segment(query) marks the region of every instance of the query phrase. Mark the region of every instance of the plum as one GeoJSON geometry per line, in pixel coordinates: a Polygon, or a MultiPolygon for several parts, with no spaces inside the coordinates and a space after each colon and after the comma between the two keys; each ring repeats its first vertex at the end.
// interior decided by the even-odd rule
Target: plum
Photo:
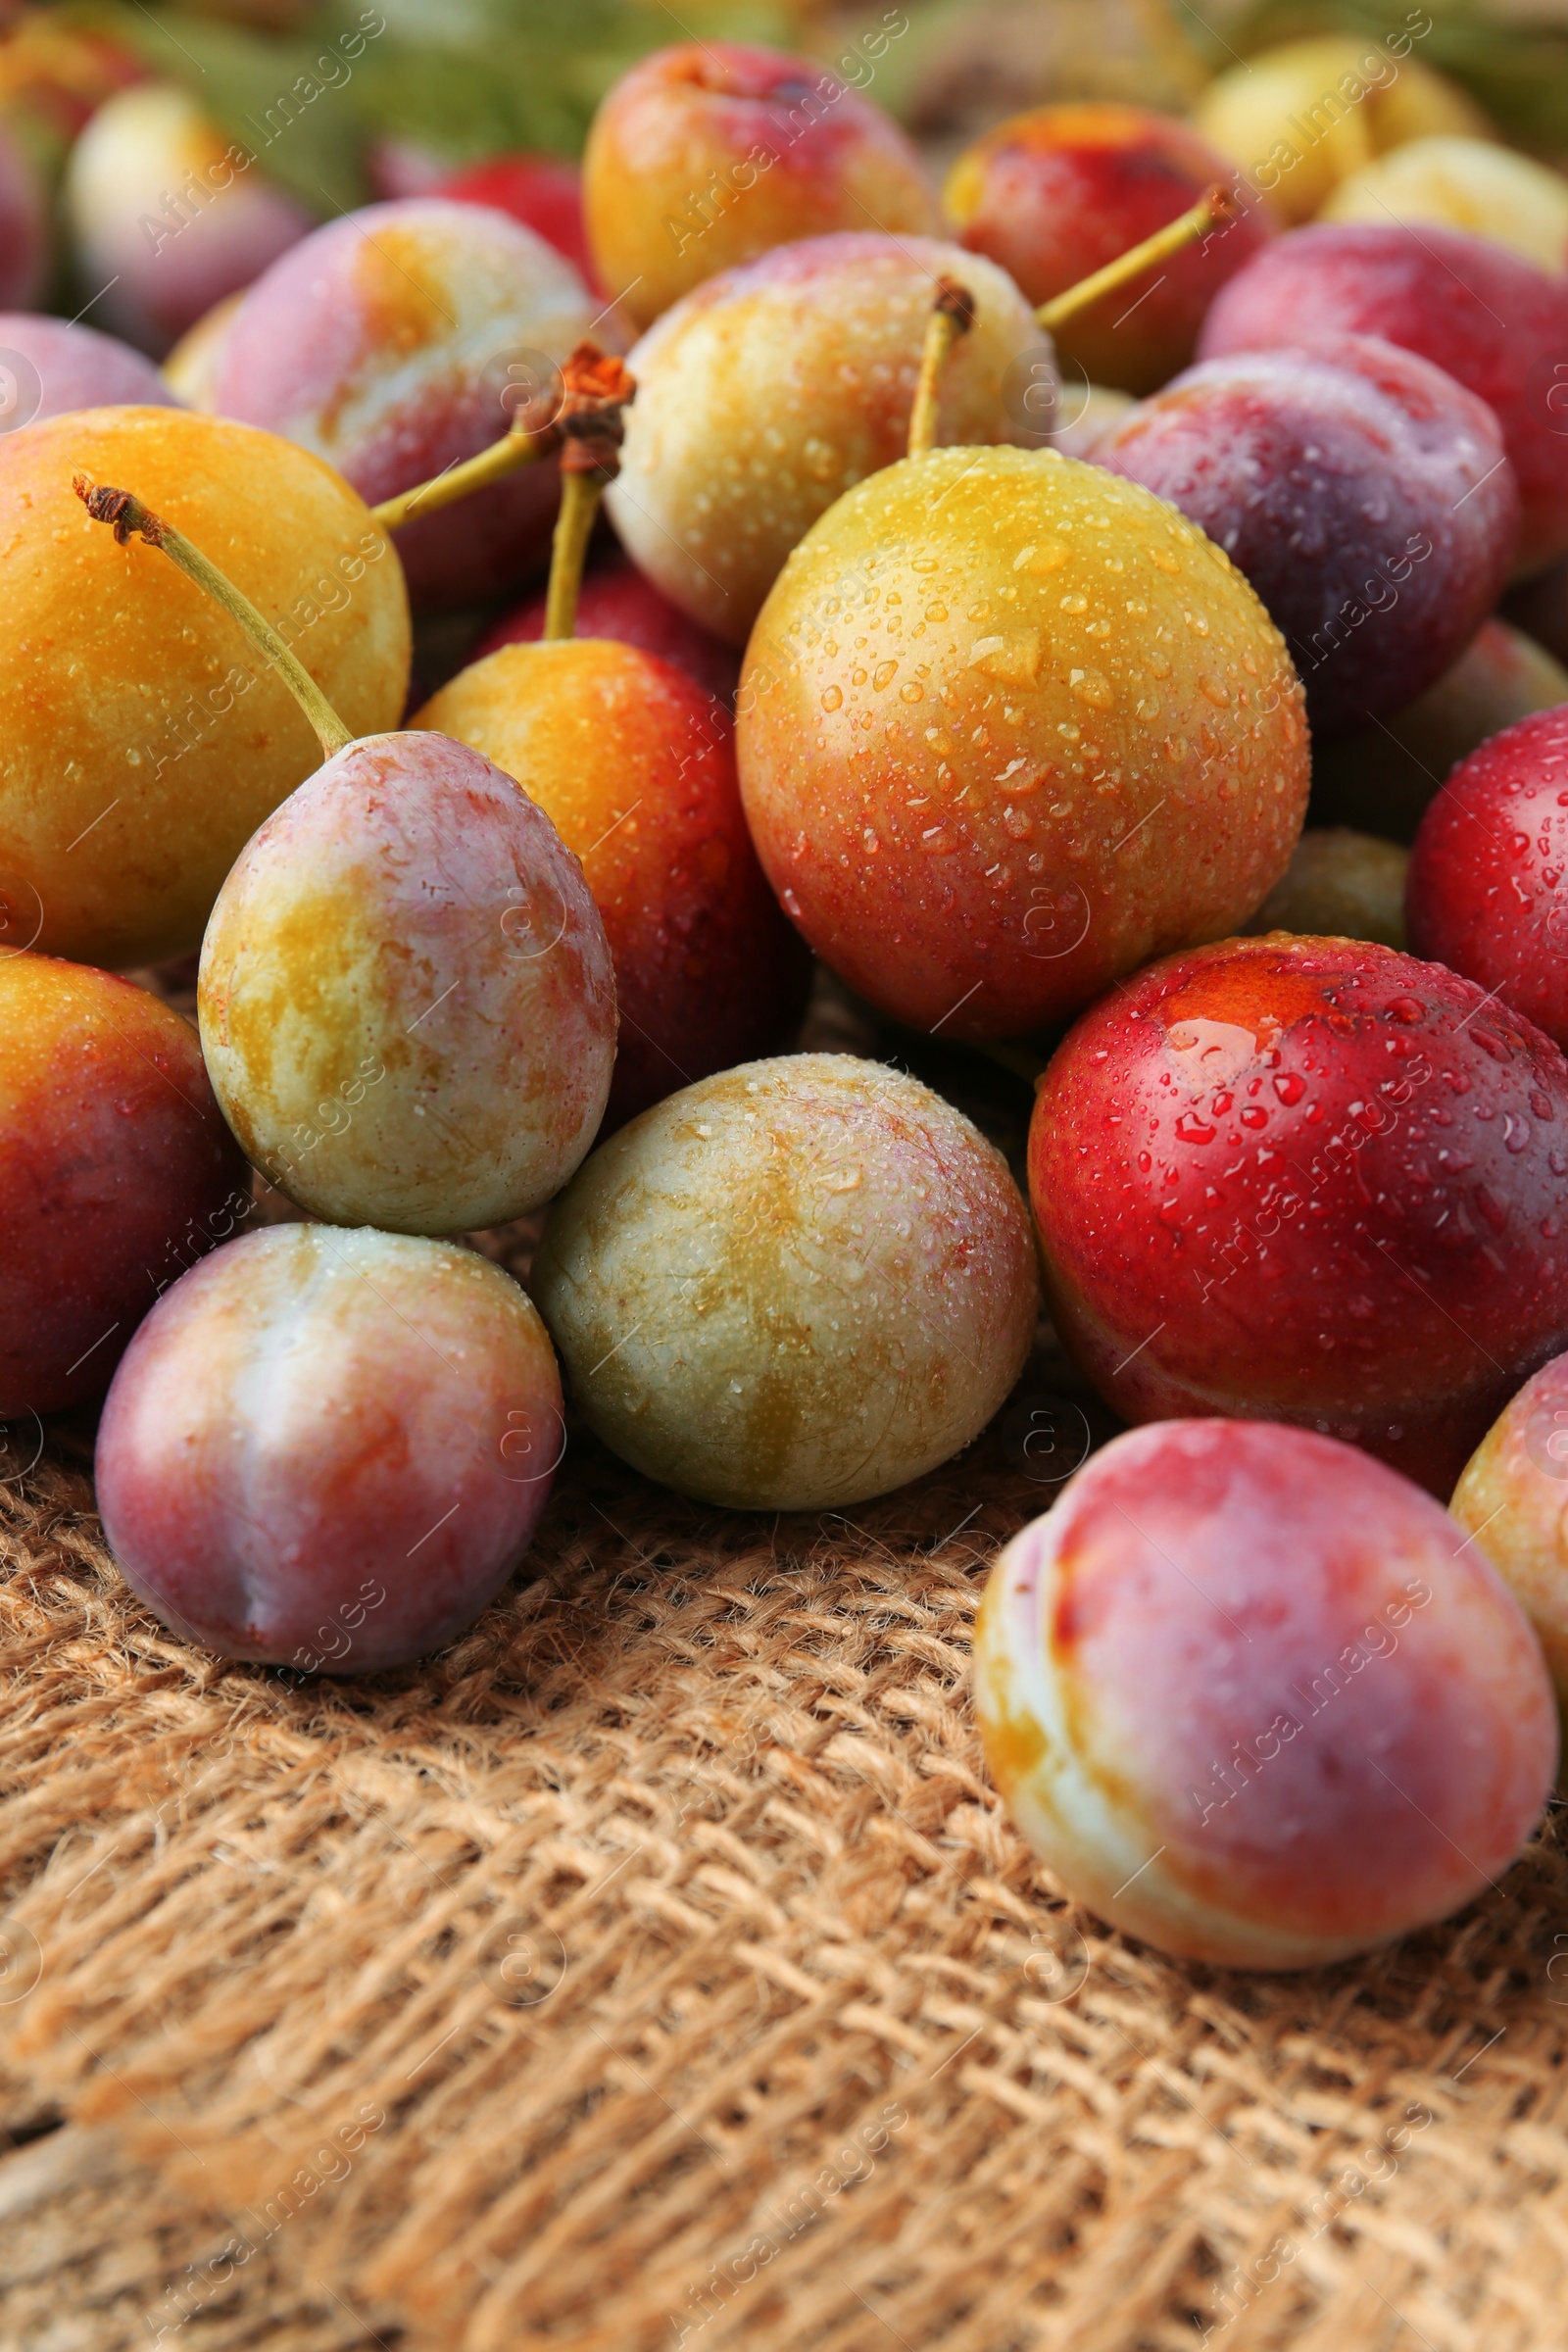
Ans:
{"type": "Polygon", "coordinates": [[[1512,1590],[1539,1637],[1563,1714],[1568,1715],[1568,1357],[1558,1356],[1541,1368],[1511,1398],[1467,1464],[1449,1505],[1450,1513],[1512,1590]]]}
{"type": "Polygon", "coordinates": [[[269,180],[249,149],[228,137],[190,95],[171,85],[151,81],[121,91],[97,110],[72,150],[63,192],[80,273],[88,280],[99,320],[154,357],[160,357],[221,297],[247,284],[314,226],[310,213],[269,180]]]}
{"type": "Polygon", "coordinates": [[[608,1098],[614,1053],[615,1004],[610,946],[580,866],[546,815],[483,756],[435,732],[371,735],[336,753],[258,829],[222,884],[203,940],[197,998],[203,1048],[220,1104],[252,1160],[294,1200],[327,1221],[437,1236],[497,1225],[540,1205],[560,1188],[591,1145],[608,1098]]]}
{"type": "Polygon", "coordinates": [[[1118,1928],[1175,1953],[1239,1968],[1292,1969],[1331,1963],[1441,1919],[1484,1892],[1524,1846],[1549,1795],[1559,1751],[1556,1714],[1540,1645],[1505,1583],[1432,1499],[1384,1465],[1312,1432],[1180,1418],[1123,1434],[1079,1470],[1053,1509],[1012,1540],[990,1576],[975,1635],[974,1687],[986,1759],[1020,1831],[1078,1899],[1118,1928]]]}
{"type": "MultiPolygon", "coordinates": [[[[954,163],[944,189],[944,205],[965,247],[985,254],[1010,272],[1032,305],[1047,303],[1184,213],[1209,185],[1235,182],[1231,166],[1188,126],[1145,108],[1096,102],[1046,106],[1010,118],[988,132],[954,163]]],[[[1202,317],[1219,286],[1256,252],[1274,228],[1266,205],[1255,201],[1197,246],[1094,306],[1055,333],[1060,353],[1101,383],[1143,394],[1155,388],[1191,360],[1202,317]]]]}
{"type": "MultiPolygon", "coordinates": [[[[433,197],[369,206],[319,227],[257,280],[227,335],[218,368],[216,398],[220,411],[297,441],[333,465],[370,504],[378,504],[479,453],[511,428],[519,398],[537,407],[543,422],[552,405],[552,371],[587,333],[596,306],[571,266],[541,238],[503,212],[433,197]]],[[[545,551],[558,497],[557,466],[544,463],[522,467],[476,501],[413,519],[395,539],[416,603],[467,601],[507,584],[545,551]]]]}
{"type": "Polygon", "coordinates": [[[541,1319],[513,1278],[477,1253],[446,1244],[368,1231],[284,1224],[231,1242],[177,1281],[143,1323],[118,1370],[100,1426],[94,1473],[107,1543],[132,1589],[174,1632],[229,1657],[358,1676],[419,1657],[462,1633],[506,1582],[532,1539],[565,1443],[559,1376],[541,1319]]]}
{"type": "MultiPolygon", "coordinates": [[[[630,645],[687,672],[711,696],[733,706],[741,665],[739,652],[687,616],[628,561],[622,559],[600,562],[582,582],[577,609],[577,634],[630,645]]],[[[475,662],[508,644],[537,642],[544,634],[548,594],[541,590],[502,616],[480,639],[472,655],[475,662]]]]}
{"type": "Polygon", "coordinates": [[[1494,241],[1546,270],[1561,271],[1568,264],[1568,182],[1561,173],[1491,139],[1460,136],[1433,136],[1409,142],[1354,172],[1338,186],[1318,217],[1326,220],[1397,221],[1405,224],[1438,223],[1494,241]]]}
{"type": "Polygon", "coordinates": [[[437,178],[426,193],[501,211],[533,231],[568,261],[591,291],[601,291],[589,248],[583,212],[582,177],[579,166],[560,156],[526,153],[502,154],[437,178]]]}
{"type": "Polygon", "coordinates": [[[235,1230],[250,1210],[249,1170],[220,1118],[191,1026],[151,994],[110,974],[27,952],[32,905],[13,884],[0,893],[0,1418],[51,1411],[101,1393],[140,1319],[187,1265],[235,1230]]]}
{"type": "Polygon", "coordinates": [[[1461,973],[1568,1049],[1568,707],[1567,703],[1523,718],[1494,737],[1459,764],[1428,805],[1412,849],[1406,895],[1407,925],[1413,950],[1461,973]]]}
{"type": "Polygon", "coordinates": [[[1298,686],[1278,633],[1247,580],[1193,523],[1137,485],[1053,451],[946,449],[891,466],[847,495],[791,556],[752,634],[737,707],[741,792],[764,871],[808,944],[861,995],[902,1021],[959,1039],[1005,1036],[1065,1017],[1154,954],[1236,930],[1285,872],[1305,809],[1308,755],[1298,686]]]}
{"type": "Polygon", "coordinates": [[[1408,853],[1392,842],[1345,827],[1323,827],[1304,830],[1287,871],[1243,931],[1255,935],[1280,930],[1307,936],[1327,935],[1374,941],[1402,951],[1406,945],[1403,905],[1408,853]]]}
{"type": "Polygon", "coordinates": [[[470,745],[518,782],[579,858],[604,921],[614,965],[619,1043],[606,1121],[612,1128],[678,1087],[779,1046],[802,1018],[808,982],[808,958],[765,884],[738,796],[730,715],[682,671],[630,646],[581,636],[570,641],[507,647],[468,667],[427,703],[413,721],[470,745]]]}
{"type": "Polygon", "coordinates": [[[1521,578],[1543,569],[1568,550],[1568,276],[1544,271],[1495,244],[1436,225],[1323,223],[1275,239],[1222,288],[1204,321],[1199,347],[1200,360],[1275,346],[1297,347],[1330,334],[1366,334],[1386,339],[1441,367],[1494,411],[1518,484],[1522,517],[1515,571],[1521,578]]]}
{"type": "Polygon", "coordinates": [[[1456,662],[1411,706],[1358,737],[1313,747],[1312,808],[1315,821],[1360,825],[1392,841],[1410,842],[1427,805],[1454,766],[1494,734],[1533,711],[1568,702],[1568,670],[1523,631],[1494,616],[1486,622],[1456,662]]]}
{"type": "Polygon", "coordinates": [[[628,416],[621,474],[607,495],[610,517],[636,564],[678,607],[725,641],[742,646],[789,552],[843,492],[905,454],[934,281],[948,273],[973,296],[979,316],[955,352],[942,384],[939,441],[1038,444],[1052,416],[1034,416],[1027,399],[1056,388],[1050,344],[1016,286],[994,263],[937,240],[865,233],[819,237],[789,246],[707,281],[662,317],[628,357],[640,390],[628,416]]]}
{"type": "Polygon", "coordinates": [[[1056,1327],[1101,1394],[1129,1421],[1200,1413],[1293,1423],[1356,1442],[1445,1497],[1483,1432],[1518,1384],[1568,1342],[1568,1064],[1551,1041],[1450,970],[1374,944],[1275,935],[1228,942],[1155,963],[1079,1020],[1051,1061],[1037,1096],[1029,1143],[1030,1185],[1056,1327]]]}
{"type": "Polygon", "coordinates": [[[594,1152],[551,1210],[529,1282],[566,1369],[574,1403],[597,1435],[640,1471],[697,1498],[736,1509],[816,1509],[867,1499],[934,1468],[978,1435],[1019,1376],[1034,1333],[1039,1294],[1026,1211],[1004,1161],[959,1112],[910,1077],[844,1054],[759,1060],[698,1082],[643,1113],[594,1152]]]}
{"type": "Polygon", "coordinates": [[[244,288],[220,299],[182,335],[165,359],[159,371],[163,383],[182,405],[210,414],[218,413],[217,382],[219,368],[227,337],[245,298],[244,288]]]}
{"type": "Polygon", "coordinates": [[[79,324],[36,313],[0,313],[0,433],[15,431],[36,420],[82,409],[129,404],[146,407],[179,405],[157,369],[143,354],[115,338],[79,324]]]}
{"type": "Polygon", "coordinates": [[[8,310],[24,310],[40,298],[48,272],[48,206],[39,177],[12,131],[0,120],[0,306],[8,310]]]}
{"type": "Polygon", "coordinates": [[[281,682],[191,582],[99,529],[72,494],[74,472],[136,483],[171,520],[184,526],[228,566],[248,597],[271,616],[353,728],[368,732],[397,724],[406,701],[410,652],[409,603],[395,555],[362,502],[329,466],[286,441],[243,425],[169,408],[137,406],[76,412],[0,438],[0,593],[11,655],[0,666],[0,867],[42,901],[41,950],[114,967],[144,967],[194,951],[222,878],[255,826],[318,764],[318,746],[281,682]]]}
{"type": "Polygon", "coordinates": [[[1380,41],[1348,33],[1310,37],[1260,50],[1219,75],[1200,96],[1192,116],[1196,128],[1243,171],[1292,223],[1306,221],[1319,212],[1338,184],[1373,157],[1419,138],[1436,135],[1486,136],[1490,127],[1483,112],[1460,86],[1410,55],[1414,33],[1401,29],[1380,41]]]}
{"type": "Polygon", "coordinates": [[[1094,462],[1170,500],[1206,531],[1250,579],[1288,642],[1304,687],[1314,740],[1361,730],[1408,705],[1450,665],[1489,613],[1509,577],[1519,526],[1519,497],[1492,410],[1437,367],[1375,336],[1325,336],[1306,347],[1237,353],[1194,367],[1097,440],[1094,462]]]}
{"type": "Polygon", "coordinates": [[[942,221],[934,188],[916,149],[888,116],[838,74],[814,60],[740,43],[692,40],[644,57],[612,87],[596,113],[585,149],[583,191],[589,240],[600,279],[643,328],[700,282],[775,247],[839,231],[876,227],[890,234],[939,235],[942,221]]]}

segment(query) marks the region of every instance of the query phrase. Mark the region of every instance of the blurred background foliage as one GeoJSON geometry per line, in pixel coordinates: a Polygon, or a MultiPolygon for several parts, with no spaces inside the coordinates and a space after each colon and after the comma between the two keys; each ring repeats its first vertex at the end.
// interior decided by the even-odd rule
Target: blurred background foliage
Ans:
{"type": "MultiPolygon", "coordinates": [[[[1405,24],[1409,9],[1369,0],[1205,0],[1201,13],[1184,0],[904,0],[896,7],[833,6],[830,0],[680,0],[678,13],[660,0],[97,0],[30,7],[0,1],[0,100],[64,32],[97,35],[156,74],[186,83],[232,136],[242,139],[330,46],[368,21],[385,20],[340,85],[304,112],[268,157],[268,171],[318,214],[357,204],[370,192],[366,161],[374,141],[393,141],[454,166],[512,149],[576,153],[598,98],[635,56],[679,38],[740,38],[809,50],[832,62],[871,25],[907,20],[876,67],[876,97],[936,145],[960,142],[1013,108],[1073,96],[1111,97],[1184,112],[1209,77],[1253,51],[1301,34],[1338,30],[1376,35],[1405,24]]],[[[1548,158],[1568,158],[1568,0],[1424,0],[1433,22],[1419,53],[1473,92],[1507,138],[1548,158]]]]}

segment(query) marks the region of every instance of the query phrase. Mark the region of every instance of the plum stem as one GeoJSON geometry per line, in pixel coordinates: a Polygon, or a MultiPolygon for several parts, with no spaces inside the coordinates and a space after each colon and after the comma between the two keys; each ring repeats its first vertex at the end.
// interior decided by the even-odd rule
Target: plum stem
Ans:
{"type": "Polygon", "coordinates": [[[264,615],[185,535],[156,514],[127,490],[94,485],[84,473],[74,475],[73,487],[94,520],[111,525],[117,543],[122,546],[133,532],[161,551],[234,620],[293,693],[328,759],[356,740],[298,659],[264,615]]]}
{"type": "Polygon", "coordinates": [[[1109,293],[1119,290],[1148,270],[1168,259],[1212,230],[1229,225],[1242,215],[1238,202],[1224,183],[1215,183],[1184,214],[1111,262],[1040,306],[1035,315],[1041,326],[1054,333],[1109,293]]]}
{"type": "Polygon", "coordinates": [[[976,314],[974,300],[966,288],[946,274],[938,279],[938,289],[927,322],[908,432],[907,455],[912,458],[927,455],[935,447],[941,378],[956,341],[972,327],[976,314]]]}
{"type": "Polygon", "coordinates": [[[392,531],[417,516],[439,511],[501,479],[521,466],[544,458],[556,448],[559,438],[553,423],[538,431],[514,424],[506,435],[475,456],[451,466],[442,473],[377,504],[370,510],[375,520],[385,531],[392,531]]]}
{"type": "Polygon", "coordinates": [[[618,473],[624,410],[635,396],[635,381],[619,361],[585,341],[574,351],[564,369],[563,404],[554,425],[561,445],[562,502],[554,533],[543,637],[547,643],[572,638],[588,549],[604,486],[618,473]]]}

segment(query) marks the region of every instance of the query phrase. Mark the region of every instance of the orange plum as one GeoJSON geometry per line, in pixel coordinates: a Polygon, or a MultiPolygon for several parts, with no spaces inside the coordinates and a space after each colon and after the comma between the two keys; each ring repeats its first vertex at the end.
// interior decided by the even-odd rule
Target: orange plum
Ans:
{"type": "Polygon", "coordinates": [[[916,149],[892,119],[834,71],[811,59],[739,43],[694,41],[662,50],[636,64],[608,94],[595,117],[585,152],[583,193],[589,240],[600,279],[640,328],[647,325],[702,280],[777,246],[842,229],[933,235],[942,225],[935,190],[916,149]]]}
{"type": "Polygon", "coordinates": [[[577,856],[605,924],[613,961],[620,1031],[606,1126],[612,1129],[679,1087],[777,1047],[804,1012],[809,961],[769,891],[750,840],[736,783],[731,722],[727,710],[679,669],[627,644],[582,637],[567,642],[509,645],[468,667],[425,705],[413,721],[472,746],[518,782],[577,856]]]}

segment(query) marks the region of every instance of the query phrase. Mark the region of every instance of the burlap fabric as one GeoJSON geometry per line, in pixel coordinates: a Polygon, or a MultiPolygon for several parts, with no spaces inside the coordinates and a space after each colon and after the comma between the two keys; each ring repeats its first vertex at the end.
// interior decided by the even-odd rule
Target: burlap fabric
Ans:
{"type": "MultiPolygon", "coordinates": [[[[917,1486],[845,1516],[760,1519],[714,1513],[654,1489],[576,1436],[538,1542],[506,1594],[447,1655],[363,1684],[231,1666],[189,1650],[132,1600],[104,1550],[86,1471],[91,1425],[66,1424],[0,1500],[4,1704],[0,1719],[0,2346],[110,2352],[136,2345],[481,2352],[1155,2352],[1195,2346],[1531,2352],[1568,2342],[1568,1868],[1554,1828],[1465,1916],[1358,1964],[1276,1980],[1171,1963],[1081,1914],[1014,1835],[986,1779],[965,1691],[968,1635],[989,1560],[1082,1450],[1093,1408],[1046,1339],[1008,1414],[963,1458],[917,1486]]],[[[488,1245],[519,1263],[526,1234],[488,1245]]]]}

